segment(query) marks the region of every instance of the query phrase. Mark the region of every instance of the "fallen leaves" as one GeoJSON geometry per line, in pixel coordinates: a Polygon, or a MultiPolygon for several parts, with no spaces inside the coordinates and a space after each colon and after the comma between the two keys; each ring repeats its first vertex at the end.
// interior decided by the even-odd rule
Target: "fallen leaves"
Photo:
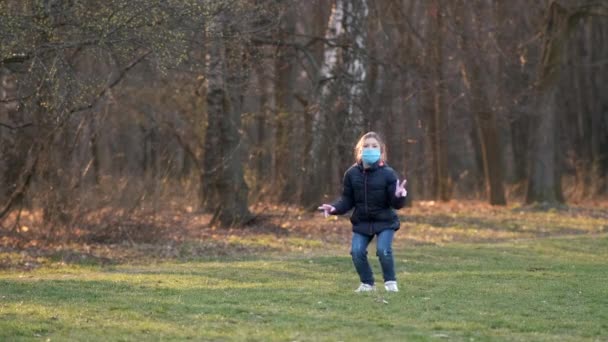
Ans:
{"type": "MultiPolygon", "coordinates": [[[[103,265],[126,262],[143,262],[158,259],[233,258],[265,252],[286,252],[311,253],[315,251],[347,250],[350,244],[351,226],[347,215],[325,218],[317,212],[306,211],[301,208],[259,204],[251,209],[257,216],[250,225],[225,229],[210,227],[211,216],[195,212],[191,207],[182,210],[170,209],[159,212],[136,212],[127,217],[115,216],[110,208],[91,213],[81,222],[70,227],[47,227],[41,223],[41,212],[23,211],[17,229],[0,228],[0,268],[20,268],[26,270],[48,263],[103,265]]],[[[440,245],[453,242],[493,242],[561,235],[602,233],[608,231],[608,205],[604,203],[581,206],[572,206],[550,211],[534,210],[519,206],[497,207],[474,201],[430,202],[416,202],[415,206],[398,211],[403,225],[396,235],[396,243],[409,244],[433,244],[440,245]]]]}

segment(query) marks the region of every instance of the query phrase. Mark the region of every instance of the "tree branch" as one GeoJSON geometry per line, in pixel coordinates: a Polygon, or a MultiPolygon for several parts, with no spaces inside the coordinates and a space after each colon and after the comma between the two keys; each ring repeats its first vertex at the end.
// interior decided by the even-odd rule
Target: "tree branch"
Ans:
{"type": "Polygon", "coordinates": [[[27,164],[24,171],[21,175],[19,184],[10,196],[6,203],[0,207],[0,219],[4,218],[8,213],[17,199],[18,199],[26,192],[28,187],[35,172],[38,161],[42,151],[49,146],[54,139],[55,135],[64,124],[68,121],[67,119],[71,114],[94,107],[98,101],[102,98],[115,86],[121,81],[128,72],[145,58],[153,52],[149,50],[135,59],[121,70],[113,79],[109,81],[107,85],[89,104],[74,108],[70,110],[60,119],[58,124],[53,129],[45,138],[43,143],[34,143],[27,155],[29,156],[33,154],[33,158],[31,158],[31,163],[27,164]]]}
{"type": "Polygon", "coordinates": [[[14,126],[0,122],[0,127],[4,127],[9,129],[14,130],[25,128],[33,125],[33,123],[28,123],[17,126],[14,126]]]}
{"type": "Polygon", "coordinates": [[[45,147],[45,145],[34,144],[30,149],[27,155],[31,155],[33,150],[35,150],[34,156],[26,167],[26,170],[21,176],[22,181],[21,181],[19,186],[15,189],[5,204],[1,207],[0,212],[0,219],[4,218],[8,213],[12,207],[15,201],[21,197],[25,192],[30,183],[38,162],[40,154],[45,147]]]}
{"type": "Polygon", "coordinates": [[[588,4],[583,5],[574,9],[575,13],[574,14],[578,14],[582,16],[608,16],[608,6],[604,3],[597,2],[593,2],[588,4]]]}
{"type": "Polygon", "coordinates": [[[563,51],[563,46],[568,38],[568,34],[575,28],[579,21],[591,16],[608,16],[608,6],[602,3],[595,1],[589,1],[584,4],[576,6],[563,6],[556,0],[550,2],[548,9],[543,36],[543,43],[539,77],[537,81],[537,86],[544,87],[555,82],[558,72],[557,66],[561,63],[563,51]]]}
{"type": "Polygon", "coordinates": [[[13,55],[2,60],[0,60],[0,65],[7,64],[18,63],[22,63],[30,59],[31,57],[30,55],[26,54],[13,54],[13,55]]]}
{"type": "Polygon", "coordinates": [[[182,134],[179,131],[174,124],[168,121],[161,122],[170,129],[170,133],[175,137],[177,141],[184,150],[192,159],[195,163],[198,169],[201,174],[204,172],[201,163],[201,159],[195,151],[195,148],[183,138],[182,134]]]}
{"type": "Polygon", "coordinates": [[[107,86],[99,92],[95,98],[89,103],[85,105],[78,107],[74,108],[67,113],[70,114],[93,108],[99,100],[105,96],[107,92],[115,86],[122,80],[129,70],[130,70],[152,53],[152,51],[148,51],[136,58],[124,68],[120,72],[114,79],[109,81],[107,86]]]}
{"type": "Polygon", "coordinates": [[[0,103],[9,103],[21,101],[28,99],[32,97],[36,94],[34,91],[33,93],[19,97],[15,97],[11,98],[0,99],[0,103]]]}

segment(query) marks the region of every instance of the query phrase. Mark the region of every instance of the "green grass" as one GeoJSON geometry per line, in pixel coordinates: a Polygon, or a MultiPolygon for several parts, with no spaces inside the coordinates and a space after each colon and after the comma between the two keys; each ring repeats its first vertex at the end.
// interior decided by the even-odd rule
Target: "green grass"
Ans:
{"type": "MultiPolygon", "coordinates": [[[[458,244],[415,246],[396,244],[395,256],[401,292],[388,295],[381,289],[375,294],[354,294],[357,278],[346,248],[337,251],[300,254],[292,252],[285,255],[263,254],[244,259],[177,261],[138,265],[129,264],[105,266],[50,264],[32,271],[0,271],[0,340],[104,340],[129,341],[152,340],[331,341],[382,340],[388,341],[419,340],[493,341],[497,340],[572,341],[608,341],[608,235],[593,236],[564,237],[489,244],[458,244]]],[[[371,247],[372,264],[377,275],[379,270],[375,253],[371,247]]]]}

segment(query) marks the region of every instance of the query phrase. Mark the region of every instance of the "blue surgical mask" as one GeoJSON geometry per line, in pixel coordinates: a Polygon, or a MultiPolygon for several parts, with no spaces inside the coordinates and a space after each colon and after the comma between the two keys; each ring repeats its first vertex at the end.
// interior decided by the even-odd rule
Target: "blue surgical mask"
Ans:
{"type": "Polygon", "coordinates": [[[364,163],[369,164],[373,164],[377,162],[380,158],[381,154],[380,149],[376,148],[364,148],[362,151],[362,159],[364,163]]]}

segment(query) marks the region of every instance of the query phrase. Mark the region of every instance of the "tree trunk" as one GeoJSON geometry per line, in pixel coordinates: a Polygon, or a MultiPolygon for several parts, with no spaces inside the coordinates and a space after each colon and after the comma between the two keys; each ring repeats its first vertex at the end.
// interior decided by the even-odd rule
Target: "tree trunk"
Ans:
{"type": "MultiPolygon", "coordinates": [[[[585,198],[600,196],[605,185],[605,180],[601,168],[602,153],[601,148],[602,132],[608,132],[608,127],[602,123],[603,106],[608,107],[608,102],[600,94],[607,92],[605,85],[608,78],[602,70],[606,68],[602,65],[594,65],[594,62],[599,60],[608,55],[608,49],[600,43],[602,30],[602,21],[592,17],[589,21],[578,27],[577,34],[572,38],[576,39],[576,43],[571,49],[571,66],[570,81],[576,91],[576,103],[571,110],[576,116],[569,118],[576,122],[576,130],[571,129],[570,133],[575,136],[575,147],[578,152],[577,156],[576,171],[580,178],[576,188],[581,188],[581,195],[585,198]]],[[[608,133],[602,134],[608,139],[608,133]]]]}
{"type": "Polygon", "coordinates": [[[352,147],[357,137],[363,133],[363,119],[362,98],[364,93],[367,65],[364,53],[367,41],[367,17],[369,12],[366,0],[347,1],[343,0],[336,0],[328,22],[325,38],[330,43],[325,48],[317,93],[317,101],[318,105],[315,109],[313,119],[313,138],[309,188],[304,203],[308,205],[316,205],[321,199],[319,195],[335,194],[340,187],[340,180],[345,168],[352,163],[352,147]]]}
{"type": "MultiPolygon", "coordinates": [[[[101,183],[101,163],[99,149],[99,141],[100,129],[97,116],[92,116],[89,127],[90,135],[88,144],[89,150],[91,157],[91,164],[93,184],[98,187],[101,183]]],[[[102,116],[106,117],[109,110],[110,105],[106,103],[104,107],[105,114],[102,116]]]]}
{"type": "Polygon", "coordinates": [[[530,167],[527,190],[526,203],[545,203],[552,205],[559,203],[562,197],[561,183],[557,179],[562,177],[556,164],[556,121],[555,104],[564,43],[568,29],[568,16],[567,11],[555,2],[551,1],[548,10],[544,33],[541,61],[539,67],[537,87],[537,114],[533,121],[534,126],[530,167]]]}
{"type": "Polygon", "coordinates": [[[590,32],[587,43],[590,50],[593,46],[593,50],[594,59],[591,63],[604,58],[604,63],[595,65],[588,72],[592,84],[595,90],[597,105],[592,115],[592,126],[593,130],[591,139],[592,161],[592,176],[596,181],[595,191],[591,194],[597,196],[608,195],[608,97],[600,94],[608,94],[608,64],[605,59],[608,54],[608,44],[602,43],[608,40],[608,26],[606,23],[608,18],[594,18],[591,28],[593,35],[590,32]]]}
{"type": "MultiPolygon", "coordinates": [[[[408,66],[402,70],[398,67],[388,71],[395,74],[395,78],[398,84],[387,84],[387,88],[394,87],[397,95],[394,103],[388,102],[402,117],[403,127],[397,130],[402,132],[407,147],[400,151],[393,147],[393,152],[389,151],[389,155],[401,154],[405,165],[404,176],[408,174],[408,187],[411,193],[415,193],[418,199],[436,199],[436,192],[432,187],[431,182],[434,178],[429,171],[432,167],[432,160],[426,156],[432,155],[430,136],[428,129],[428,123],[429,115],[426,109],[429,103],[428,99],[423,96],[414,96],[421,89],[429,87],[421,79],[420,74],[430,74],[422,68],[416,68],[415,60],[420,57],[418,51],[424,51],[417,46],[427,46],[421,43],[422,39],[416,30],[412,30],[410,20],[416,20],[420,21],[427,20],[428,6],[425,1],[410,1],[403,4],[401,11],[390,10],[389,18],[398,24],[396,34],[398,41],[396,49],[398,65],[408,66]],[[403,13],[407,13],[408,17],[403,21],[403,13]],[[407,116],[403,116],[403,112],[412,113],[407,116]]],[[[411,194],[407,203],[412,199],[411,194]]]]}
{"type": "Polygon", "coordinates": [[[367,0],[352,0],[344,2],[343,29],[343,36],[338,40],[345,46],[340,49],[342,63],[338,65],[334,74],[336,81],[337,100],[334,107],[337,113],[333,113],[330,136],[335,138],[334,157],[331,161],[331,184],[330,188],[333,194],[340,191],[343,171],[353,163],[353,146],[356,141],[364,132],[364,114],[366,110],[366,84],[368,64],[368,60],[366,51],[368,47],[368,16],[369,12],[367,0]]]}
{"type": "Polygon", "coordinates": [[[533,153],[531,171],[529,178],[526,203],[547,203],[551,205],[564,201],[561,186],[561,171],[559,167],[556,142],[558,128],[555,117],[557,86],[560,79],[560,70],[564,53],[564,46],[572,30],[581,20],[591,16],[608,16],[608,7],[602,3],[588,0],[579,2],[574,6],[567,8],[562,6],[556,1],[552,0],[549,4],[542,43],[542,56],[540,61],[536,87],[538,102],[538,122],[536,126],[535,136],[536,140],[532,149],[533,153]],[[555,129],[550,132],[546,129],[555,129]]]}
{"type": "Polygon", "coordinates": [[[213,213],[212,224],[218,223],[225,227],[246,223],[251,217],[248,207],[248,188],[244,180],[241,156],[241,139],[240,134],[242,93],[245,81],[241,57],[244,48],[238,44],[228,45],[225,37],[231,37],[233,33],[225,21],[225,14],[220,14],[211,25],[210,31],[211,35],[209,44],[207,70],[207,96],[206,100],[208,121],[204,155],[204,172],[201,180],[204,196],[203,208],[213,213]]]}
{"type": "MultiPolygon", "coordinates": [[[[278,199],[282,202],[295,202],[294,194],[296,193],[296,181],[295,176],[297,173],[296,166],[300,161],[294,158],[293,143],[293,124],[295,117],[293,111],[295,82],[296,78],[295,59],[294,51],[283,46],[278,48],[275,64],[275,125],[276,125],[274,154],[275,176],[273,179],[275,189],[278,189],[278,199]]],[[[293,39],[295,32],[295,17],[294,9],[291,7],[286,10],[284,17],[281,21],[281,29],[278,38],[279,42],[284,42],[289,39],[293,39]]]]}
{"type": "Polygon", "coordinates": [[[19,131],[15,127],[21,126],[13,119],[17,119],[14,114],[18,110],[19,106],[18,101],[11,100],[19,97],[17,90],[17,77],[7,68],[0,66],[0,125],[0,156],[0,203],[4,203],[4,199],[8,197],[15,189],[20,170],[23,168],[25,159],[18,150],[16,142],[19,141],[19,131]]]}
{"type": "MultiPolygon", "coordinates": [[[[313,113],[311,119],[311,143],[309,163],[305,165],[307,182],[304,188],[302,201],[305,206],[315,207],[321,199],[320,197],[329,184],[321,184],[331,176],[330,165],[334,148],[330,143],[328,125],[330,114],[335,115],[334,101],[336,96],[336,78],[341,57],[339,48],[335,45],[325,46],[316,95],[316,104],[312,109],[313,113]]],[[[343,34],[344,0],[336,0],[329,19],[325,35],[325,39],[334,43],[338,43],[338,38],[343,34]]]]}
{"type": "Polygon", "coordinates": [[[537,106],[539,115],[535,118],[537,130],[533,138],[534,142],[534,147],[533,152],[534,158],[531,162],[531,168],[528,183],[526,202],[530,204],[535,202],[553,204],[560,202],[561,190],[558,186],[557,177],[556,152],[556,133],[555,104],[556,100],[555,96],[557,91],[556,87],[553,86],[546,89],[539,94],[537,106]]]}
{"type": "Polygon", "coordinates": [[[273,83],[267,73],[265,64],[261,63],[255,67],[257,76],[259,97],[259,109],[255,117],[255,134],[252,155],[254,156],[255,170],[255,179],[252,191],[259,196],[263,192],[268,191],[270,182],[277,177],[274,173],[276,169],[272,164],[271,147],[277,145],[272,143],[272,138],[270,122],[270,116],[272,104],[273,83]]]}
{"type": "Polygon", "coordinates": [[[490,204],[495,205],[506,205],[506,199],[504,191],[504,183],[502,151],[499,141],[499,134],[495,112],[491,106],[488,99],[490,95],[487,90],[488,85],[482,77],[484,71],[482,63],[488,62],[479,58],[478,46],[482,45],[481,40],[485,38],[481,28],[483,15],[480,6],[473,5],[467,9],[462,3],[459,7],[459,13],[462,17],[459,21],[461,25],[461,39],[465,54],[461,67],[461,72],[466,88],[470,94],[470,104],[481,149],[483,166],[486,188],[490,204]],[[462,22],[465,17],[466,21],[462,22]]]}
{"type": "Polygon", "coordinates": [[[516,114],[516,116],[512,121],[510,125],[511,141],[513,152],[513,164],[514,177],[513,181],[518,184],[523,184],[527,180],[528,162],[530,160],[528,147],[530,146],[528,140],[530,136],[530,132],[529,128],[530,124],[529,119],[525,114],[516,114]]]}
{"type": "Polygon", "coordinates": [[[367,43],[368,17],[369,10],[367,0],[358,0],[356,1],[348,1],[346,5],[344,21],[344,26],[346,37],[349,43],[347,48],[344,53],[344,61],[345,65],[344,70],[346,71],[345,80],[347,124],[347,138],[355,139],[362,134],[364,118],[363,98],[367,73],[368,62],[366,56],[367,43]]]}
{"type": "Polygon", "coordinates": [[[499,142],[499,136],[495,114],[487,102],[486,95],[481,88],[479,71],[476,66],[472,66],[468,74],[470,83],[469,88],[471,95],[471,108],[473,112],[475,125],[481,149],[485,182],[490,204],[495,205],[506,205],[506,201],[503,182],[504,178],[503,171],[502,151],[499,142]]]}
{"type": "Polygon", "coordinates": [[[448,129],[448,121],[447,110],[445,104],[445,90],[443,76],[443,33],[444,27],[442,15],[442,9],[439,0],[434,0],[428,3],[429,24],[428,24],[429,30],[427,36],[429,40],[428,49],[427,53],[429,74],[431,78],[430,82],[432,86],[428,93],[429,123],[430,140],[432,149],[432,163],[433,175],[431,183],[431,187],[435,198],[442,201],[449,201],[451,197],[450,181],[448,170],[448,145],[447,141],[448,129]]]}

